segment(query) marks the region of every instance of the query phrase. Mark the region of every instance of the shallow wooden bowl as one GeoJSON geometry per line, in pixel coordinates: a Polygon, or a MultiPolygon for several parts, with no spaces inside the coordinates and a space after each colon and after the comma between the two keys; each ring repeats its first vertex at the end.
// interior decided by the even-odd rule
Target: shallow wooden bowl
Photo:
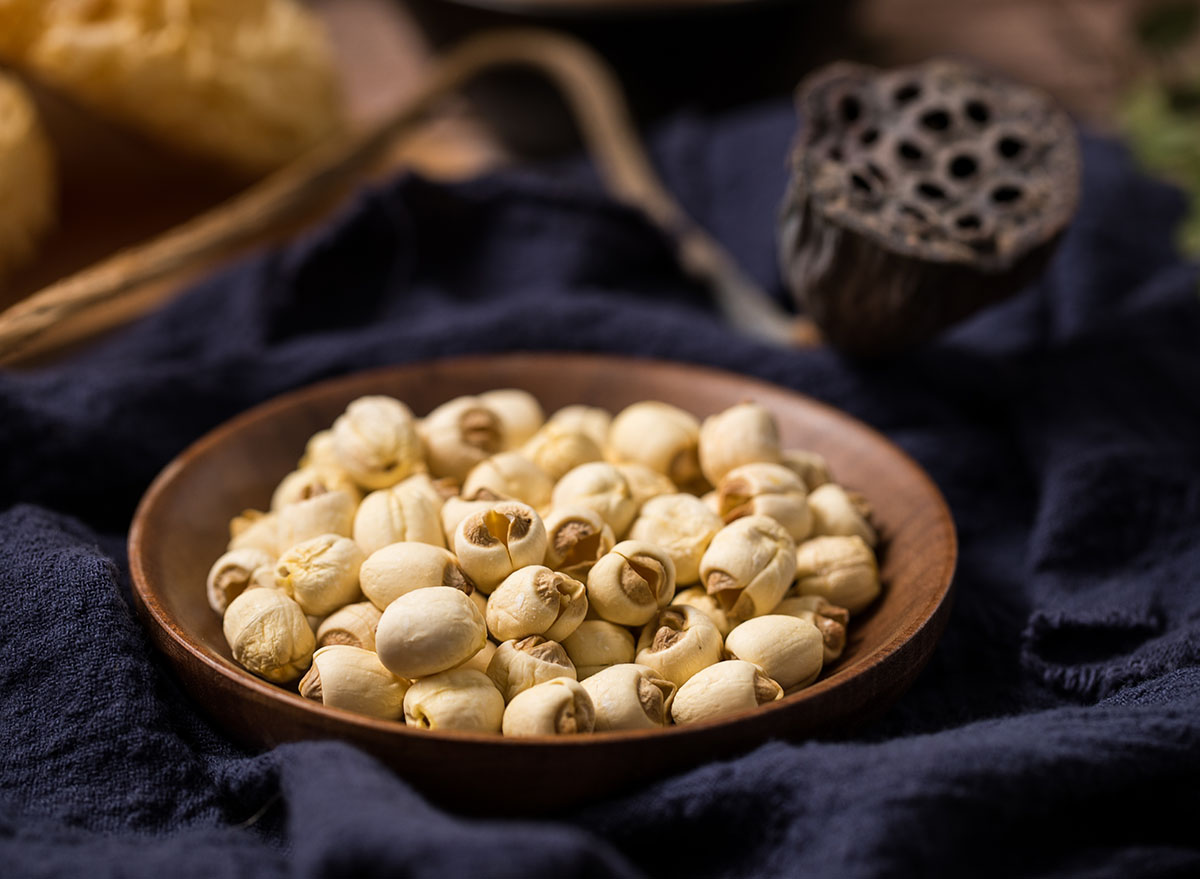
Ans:
{"type": "Polygon", "coordinates": [[[130,531],[129,552],[135,596],[152,636],[198,704],[234,738],[255,748],[304,739],[342,739],[370,752],[439,803],[476,812],[538,811],[585,801],[773,739],[834,734],[881,712],[908,687],[928,658],[946,623],[957,542],[952,518],[936,486],[912,460],[877,432],[844,414],[792,391],[729,373],[676,363],[576,354],[514,354],[437,361],[356,374],[296,391],[250,410],[198,440],[160,474],[142,500],[130,531]],[[882,538],[883,597],[852,623],[846,653],[811,687],[763,708],[706,724],[649,732],[609,733],[567,738],[509,739],[491,735],[421,731],[328,708],[256,678],[235,664],[205,595],[205,574],[227,544],[227,520],[245,508],[266,509],[274,485],[295,466],[309,435],[329,426],[350,400],[365,394],[385,393],[403,400],[419,415],[451,397],[498,387],[521,387],[536,395],[548,412],[577,401],[616,410],[647,397],[674,403],[702,417],[748,398],[759,401],[776,413],[786,447],[808,448],[825,454],[838,481],[869,496],[882,538]]]}

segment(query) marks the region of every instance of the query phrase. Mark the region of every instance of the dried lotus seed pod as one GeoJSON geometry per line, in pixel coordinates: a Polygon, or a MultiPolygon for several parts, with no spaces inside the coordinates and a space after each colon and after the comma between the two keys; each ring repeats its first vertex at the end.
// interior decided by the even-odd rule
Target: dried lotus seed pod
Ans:
{"type": "Polygon", "coordinates": [[[289,504],[276,513],[278,521],[278,538],[280,553],[297,544],[324,534],[334,534],[351,537],[356,504],[354,498],[342,491],[331,491],[308,499],[289,504]]]}
{"type": "Polygon", "coordinates": [[[469,660],[455,667],[458,669],[471,669],[486,673],[488,667],[495,654],[498,645],[488,639],[481,649],[474,654],[469,660]]]}
{"type": "Polygon", "coordinates": [[[537,509],[544,508],[549,504],[554,480],[525,456],[516,452],[503,452],[482,461],[471,470],[462,485],[462,496],[475,497],[480,490],[485,489],[501,497],[519,501],[537,509]]]}
{"type": "Polygon", "coordinates": [[[383,666],[374,651],[350,645],[336,644],[322,647],[313,654],[312,666],[300,681],[299,692],[305,698],[322,702],[325,706],[337,708],[368,716],[391,720],[402,718],[404,701],[411,682],[395,675],[383,666]]]}
{"type": "Polygon", "coordinates": [[[469,515],[460,523],[455,533],[454,548],[460,565],[478,589],[488,595],[509,575],[523,567],[541,564],[545,556],[548,541],[543,522],[536,512],[528,505],[513,501],[503,501],[486,510],[469,515]]]}
{"type": "Polygon", "coordinates": [[[507,736],[546,736],[588,733],[593,732],[595,716],[593,703],[586,690],[575,679],[559,677],[534,686],[516,695],[505,709],[502,724],[502,733],[507,736]]]}
{"type": "Polygon", "coordinates": [[[554,480],[558,480],[572,470],[586,463],[601,461],[603,457],[603,441],[598,441],[582,430],[549,423],[540,430],[522,447],[521,452],[554,480]]]}
{"type": "Polygon", "coordinates": [[[505,708],[504,699],[488,677],[483,672],[472,669],[455,668],[418,680],[409,688],[404,701],[404,717],[407,725],[425,729],[500,732],[505,708]]]}
{"type": "Polygon", "coordinates": [[[438,510],[422,490],[405,482],[367,495],[359,506],[353,521],[353,538],[367,555],[391,544],[404,541],[419,542],[441,547],[445,545],[438,510]]]}
{"type": "Polygon", "coordinates": [[[612,414],[603,408],[574,403],[558,410],[548,420],[547,425],[568,431],[582,433],[589,437],[600,449],[605,445],[612,420],[612,414]]]}
{"type": "Polygon", "coordinates": [[[552,511],[545,517],[544,524],[548,539],[544,565],[574,578],[583,580],[599,558],[612,549],[616,542],[611,528],[595,511],[582,507],[565,506],[552,511]]]}
{"type": "Polygon", "coordinates": [[[325,534],[293,546],[278,559],[275,566],[276,587],[292,597],[307,614],[324,616],[360,597],[359,580],[359,569],[365,558],[359,546],[350,539],[334,534],[325,534]]]}
{"type": "Polygon", "coordinates": [[[615,465],[619,473],[625,478],[636,506],[640,509],[643,504],[655,497],[677,493],[679,488],[666,476],[656,472],[641,464],[626,463],[615,465]]]}
{"type": "Polygon", "coordinates": [[[832,481],[828,464],[824,457],[818,453],[804,450],[785,450],[782,454],[781,464],[797,474],[804,482],[809,493],[822,485],[832,481]]]}
{"type": "Polygon", "coordinates": [[[207,579],[207,594],[210,607],[219,614],[223,614],[231,601],[252,585],[254,572],[264,566],[271,566],[275,559],[268,553],[253,546],[224,553],[214,564],[210,570],[207,579]]]}
{"type": "Polygon", "coordinates": [[[694,586],[684,590],[677,592],[672,603],[691,606],[703,612],[715,625],[723,638],[728,635],[733,626],[717,598],[709,594],[700,586],[694,586]]]}
{"type": "Polygon", "coordinates": [[[462,569],[453,553],[441,547],[415,542],[399,542],[377,550],[365,559],[359,571],[360,585],[364,595],[381,611],[386,609],[395,599],[416,589],[443,586],[453,588],[468,594],[473,593],[473,585],[462,569]]]}
{"type": "MultiPolygon", "coordinates": [[[[812,610],[804,603],[806,599],[819,598],[816,596],[805,596],[796,598],[785,598],[771,613],[795,617],[809,622],[820,631],[823,641],[823,661],[826,666],[841,657],[846,643],[846,624],[832,617],[825,616],[818,612],[812,610]]],[[[844,615],[848,620],[848,612],[838,607],[844,615]]],[[[833,608],[832,604],[826,606],[833,608]]]]}
{"type": "Polygon", "coordinates": [[[630,663],[610,666],[580,683],[592,699],[595,712],[595,731],[653,729],[665,726],[669,720],[671,705],[677,688],[675,684],[662,677],[652,668],[630,663]]]}
{"type": "Polygon", "coordinates": [[[400,401],[384,396],[366,396],[354,400],[335,421],[332,429],[337,460],[342,469],[365,489],[378,489],[389,487],[423,468],[422,448],[413,413],[400,401]]]}
{"type": "Polygon", "coordinates": [[[636,652],[635,641],[628,629],[602,620],[585,620],[561,643],[575,668],[578,680],[582,681],[604,669],[615,665],[633,662],[636,652]]]}
{"type": "Polygon", "coordinates": [[[727,660],[712,665],[697,674],[677,691],[671,710],[674,721],[680,725],[711,720],[726,715],[750,710],[782,698],[783,689],[753,664],[738,660],[727,660]]]}
{"type": "Polygon", "coordinates": [[[563,646],[557,642],[535,635],[500,643],[485,671],[508,703],[519,693],[533,686],[558,677],[576,678],[576,671],[563,646]]]}
{"type": "Polygon", "coordinates": [[[374,651],[376,646],[375,634],[381,615],[381,610],[369,601],[361,601],[346,605],[327,616],[316,629],[316,640],[318,647],[337,645],[346,645],[374,651]]]}
{"type": "Polygon", "coordinates": [[[280,523],[278,515],[274,513],[265,513],[255,510],[246,510],[230,521],[229,528],[231,537],[227,547],[228,552],[243,549],[258,549],[274,558],[280,553],[280,523]]]}
{"type": "Polygon", "coordinates": [[[505,449],[503,424],[499,415],[477,397],[462,395],[437,407],[421,421],[420,430],[430,471],[437,477],[447,477],[461,482],[475,465],[492,455],[505,449]]]}
{"type": "Polygon", "coordinates": [[[783,465],[763,463],[741,465],[725,474],[718,486],[718,506],[723,519],[727,523],[746,515],[766,515],[780,523],[796,542],[807,538],[812,526],[812,514],[807,502],[807,489],[800,477],[783,465]]]}
{"type": "Polygon", "coordinates": [[[806,124],[791,157],[791,180],[780,225],[781,271],[796,300],[833,344],[852,353],[881,356],[916,344],[985,305],[1025,288],[1041,271],[1075,209],[1079,191],[1080,159],[1073,123],[1045,94],[956,62],[937,60],[888,72],[840,62],[806,78],[798,92],[798,108],[806,124]]]}
{"type": "Polygon", "coordinates": [[[642,401],[629,406],[616,415],[611,424],[605,449],[606,458],[614,464],[629,463],[640,464],[668,477],[677,485],[691,485],[701,476],[697,450],[701,425],[696,417],[685,411],[667,403],[655,401],[642,401]]]}
{"type": "Polygon", "coordinates": [[[786,593],[794,577],[796,568],[795,543],[779,523],[768,517],[755,515],[738,519],[726,526],[714,537],[705,553],[700,566],[701,581],[708,593],[716,597],[731,622],[737,623],[768,612],[776,606],[786,593]]]}
{"type": "Polygon", "coordinates": [[[817,595],[853,614],[865,609],[881,592],[878,568],[872,549],[859,536],[839,537],[831,536],[814,538],[803,543],[796,549],[797,581],[793,591],[798,595],[817,595]]]}
{"type": "Polygon", "coordinates": [[[712,539],[724,525],[719,515],[693,495],[680,493],[660,496],[647,501],[643,506],[630,531],[630,538],[657,544],[669,554],[675,566],[677,584],[684,585],[696,582],[699,578],[699,565],[704,553],[712,539]]]}
{"type": "Polygon", "coordinates": [[[235,661],[256,675],[277,683],[285,683],[296,679],[310,666],[316,639],[300,606],[286,594],[276,589],[251,588],[231,601],[224,615],[222,629],[235,661]]]}
{"type": "Polygon", "coordinates": [[[305,500],[332,491],[341,491],[349,495],[356,504],[361,501],[362,495],[356,483],[342,470],[335,468],[320,469],[312,468],[302,468],[289,473],[276,487],[271,500],[271,510],[276,511],[289,504],[305,500]]]}
{"type": "Polygon", "coordinates": [[[723,640],[715,625],[698,609],[683,605],[672,605],[662,611],[642,629],[638,642],[635,663],[653,668],[665,678],[680,686],[700,670],[720,661],[723,640]]]}
{"type": "Polygon", "coordinates": [[[871,547],[878,543],[878,535],[869,520],[865,506],[839,485],[829,483],[818,488],[809,495],[809,505],[813,518],[811,536],[859,536],[871,547]]]}
{"type": "Polygon", "coordinates": [[[822,668],[824,649],[823,637],[817,627],[810,622],[796,617],[777,614],[769,614],[738,624],[725,639],[725,650],[728,657],[749,662],[759,667],[769,677],[786,690],[807,686],[816,680],[822,668]]]}
{"type": "Polygon", "coordinates": [[[556,484],[552,494],[552,507],[581,506],[591,509],[600,515],[619,539],[631,524],[637,512],[637,506],[627,483],[621,473],[611,464],[599,461],[581,465],[566,473],[556,484]]]}
{"type": "Polygon", "coordinates": [[[522,638],[531,635],[541,635],[549,640],[561,641],[572,633],[583,620],[587,612],[588,604],[585,587],[579,581],[540,565],[531,565],[519,569],[506,578],[488,598],[486,616],[487,626],[493,637],[500,641],[522,638]]]}
{"type": "Polygon", "coordinates": [[[715,487],[731,469],[752,463],[780,463],[782,456],[778,426],[774,416],[766,407],[754,402],[738,404],[705,419],[700,429],[699,446],[700,466],[706,479],[715,487]]]}
{"type": "Polygon", "coordinates": [[[476,605],[460,590],[448,587],[430,587],[412,591],[397,598],[384,611],[376,632],[376,646],[381,662],[396,675],[411,679],[421,678],[451,669],[467,661],[483,647],[486,640],[485,622],[476,605]]]}
{"type": "Polygon", "coordinates": [[[586,589],[589,604],[603,620],[624,625],[637,626],[645,624],[662,608],[670,604],[675,592],[675,578],[674,565],[668,553],[656,545],[648,542],[630,540],[619,543],[594,566],[588,575],[586,589]]]}
{"type": "Polygon", "coordinates": [[[479,401],[497,415],[500,421],[503,438],[503,449],[508,450],[519,448],[540,429],[545,420],[545,414],[540,404],[534,396],[526,391],[512,388],[488,391],[478,395],[479,401]]]}

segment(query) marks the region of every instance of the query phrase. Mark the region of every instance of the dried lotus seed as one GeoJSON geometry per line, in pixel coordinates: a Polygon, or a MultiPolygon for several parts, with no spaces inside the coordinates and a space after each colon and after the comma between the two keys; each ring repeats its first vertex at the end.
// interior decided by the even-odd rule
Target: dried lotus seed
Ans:
{"type": "Polygon", "coordinates": [[[783,698],[783,688],[752,663],[738,660],[727,660],[712,665],[699,672],[678,689],[672,705],[672,717],[678,725],[715,719],[725,715],[749,710],[783,698]]]}
{"type": "Polygon", "coordinates": [[[519,693],[533,686],[558,677],[576,678],[576,671],[563,646],[557,642],[535,635],[503,642],[497,647],[487,668],[486,672],[508,703],[519,693]]]}
{"type": "Polygon", "coordinates": [[[271,566],[275,559],[268,553],[252,546],[227,552],[216,561],[209,572],[206,584],[210,607],[219,614],[223,614],[231,601],[252,585],[254,572],[264,566],[271,566]]]}
{"type": "Polygon", "coordinates": [[[777,614],[769,614],[738,624],[725,639],[725,652],[731,658],[751,662],[786,690],[811,684],[820,673],[823,662],[824,645],[821,633],[811,622],[795,617],[777,614]]]}
{"type": "Polygon", "coordinates": [[[654,669],[641,665],[626,663],[609,667],[581,682],[595,706],[595,731],[643,729],[651,729],[665,726],[670,718],[671,705],[677,688],[673,683],[660,676],[654,669]]]}
{"type": "Polygon", "coordinates": [[[384,719],[399,719],[403,714],[403,703],[411,682],[395,675],[383,666],[374,651],[347,645],[332,645],[319,648],[314,654],[312,666],[300,682],[299,689],[301,695],[306,698],[321,701],[324,705],[384,719]]]}
{"type": "Polygon", "coordinates": [[[575,679],[559,677],[536,685],[517,694],[505,709],[502,724],[503,734],[509,736],[535,736],[568,735],[593,732],[595,719],[594,706],[586,690],[575,679]]]}
{"type": "Polygon", "coordinates": [[[473,585],[462,569],[453,553],[441,547],[419,542],[398,542],[385,547],[369,555],[362,564],[359,573],[360,584],[363,594],[382,611],[397,598],[416,589],[437,586],[451,587],[468,594],[473,593],[473,585]]]}
{"type": "Polygon", "coordinates": [[[407,725],[425,729],[488,732],[499,732],[505,711],[504,699],[488,677],[482,672],[472,669],[456,668],[418,679],[407,691],[404,701],[404,717],[407,725]]]}
{"type": "Polygon", "coordinates": [[[796,584],[792,592],[798,595],[817,595],[853,614],[865,609],[881,592],[878,568],[874,554],[866,542],[858,535],[845,537],[828,536],[815,538],[804,542],[796,550],[796,584]]]}
{"type": "Polygon", "coordinates": [[[295,680],[309,667],[315,645],[315,636],[300,606],[286,594],[276,589],[251,588],[232,600],[226,610],[223,620],[223,634],[231,649],[234,660],[258,676],[279,683],[295,680]]]}
{"type": "Polygon", "coordinates": [[[742,465],[756,462],[779,463],[782,457],[778,427],[773,414],[760,404],[748,402],[736,405],[705,419],[700,429],[699,442],[699,461],[704,476],[714,487],[731,470],[742,465]]]}
{"type": "Polygon", "coordinates": [[[422,468],[422,450],[413,413],[400,401],[384,396],[365,396],[352,401],[332,426],[335,456],[339,466],[365,489],[377,489],[389,487],[422,468]]]}
{"type": "Polygon", "coordinates": [[[483,647],[486,640],[486,628],[483,617],[471,599],[458,589],[438,586],[415,590],[397,598],[384,611],[376,632],[376,645],[380,659],[387,668],[399,676],[411,679],[421,678],[454,668],[470,659],[483,647]]]}

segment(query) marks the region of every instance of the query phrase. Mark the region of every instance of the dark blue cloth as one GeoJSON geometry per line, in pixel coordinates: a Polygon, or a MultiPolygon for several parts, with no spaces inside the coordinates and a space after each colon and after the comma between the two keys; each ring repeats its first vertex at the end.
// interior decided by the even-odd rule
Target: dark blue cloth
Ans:
{"type": "MultiPolygon", "coordinates": [[[[777,351],[733,335],[711,312],[704,293],[682,279],[660,237],[636,215],[603,199],[584,173],[512,173],[447,187],[408,177],[363,195],[339,221],[301,242],[226,272],[89,352],[52,367],[0,375],[0,874],[175,877],[368,875],[447,876],[1190,876],[1200,875],[1200,309],[1196,268],[1175,257],[1169,243],[1183,204],[1177,192],[1139,176],[1118,145],[1089,140],[1080,216],[1043,282],[915,353],[884,364],[856,365],[827,350],[777,351]],[[204,721],[151,649],[130,608],[122,542],[135,502],[157,471],[188,443],[229,416],[278,392],[361,367],[475,351],[566,349],[650,354],[739,370],[813,394],[875,425],[922,462],[945,492],[958,522],[962,551],[954,613],[940,647],[912,690],[881,720],[849,740],[766,745],[736,760],[715,763],[549,821],[469,820],[437,811],[371,759],[341,743],[293,744],[259,756],[237,751],[204,721]]],[[[793,123],[789,109],[772,106],[719,121],[681,120],[658,138],[657,159],[671,187],[761,282],[778,291],[772,230],[793,123]]]]}

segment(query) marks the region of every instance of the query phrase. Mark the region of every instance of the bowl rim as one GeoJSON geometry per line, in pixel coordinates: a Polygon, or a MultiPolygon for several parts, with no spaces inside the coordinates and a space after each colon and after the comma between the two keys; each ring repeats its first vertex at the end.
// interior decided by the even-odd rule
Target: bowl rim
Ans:
{"type": "Polygon", "coordinates": [[[671,359],[579,352],[511,351],[497,353],[439,357],[354,371],[297,387],[250,407],[211,429],[176,455],[155,477],[139,502],[130,527],[127,544],[133,595],[148,617],[176,645],[228,684],[239,685],[285,708],[304,710],[378,734],[388,734],[472,745],[526,749],[546,747],[572,748],[666,737],[677,739],[702,736],[714,729],[728,727],[750,718],[763,718],[817,700],[848,680],[878,672],[879,666],[938,621],[952,597],[958,558],[958,541],[953,517],[943,495],[929,475],[910,455],[877,430],[848,413],[792,388],[729,370],[671,359]],[[578,736],[539,736],[517,737],[473,731],[416,729],[402,721],[377,718],[323,705],[262,679],[212,651],[190,635],[160,601],[144,561],[146,523],[159,499],[189,462],[247,426],[269,418],[313,393],[333,393],[405,372],[419,373],[432,367],[472,368],[504,359],[532,358],[551,363],[568,359],[602,365],[619,361],[626,364],[684,370],[705,376],[785,393],[837,419],[851,422],[903,460],[936,507],[935,514],[947,551],[937,573],[937,583],[907,623],[894,631],[884,643],[846,667],[772,703],[696,723],[645,730],[600,731],[578,736]]]}

